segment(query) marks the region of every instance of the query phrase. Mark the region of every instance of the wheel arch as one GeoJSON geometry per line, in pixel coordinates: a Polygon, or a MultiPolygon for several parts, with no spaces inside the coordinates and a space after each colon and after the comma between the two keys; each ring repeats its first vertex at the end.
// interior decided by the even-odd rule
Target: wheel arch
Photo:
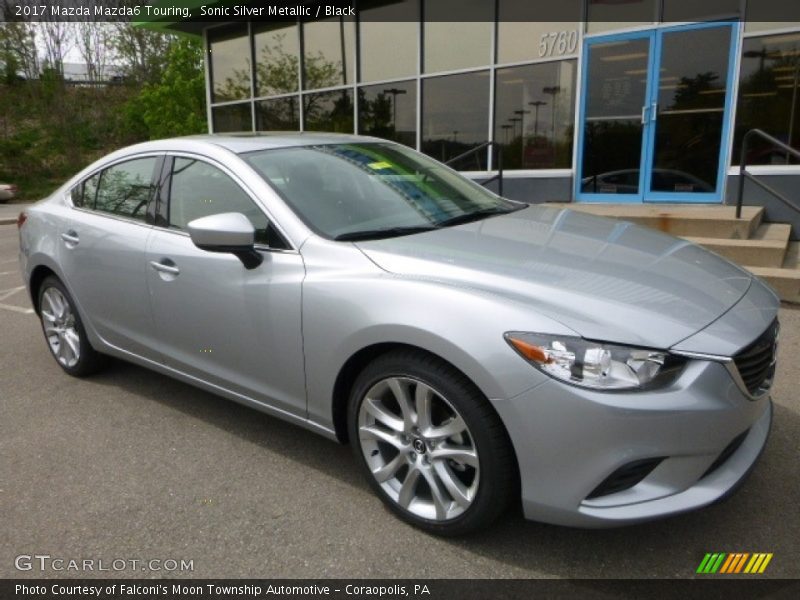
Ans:
{"type": "Polygon", "coordinates": [[[485,395],[476,382],[457,366],[443,357],[429,350],[413,344],[398,342],[380,342],[363,347],[352,354],[344,363],[340,369],[335,380],[332,393],[332,419],[337,439],[344,444],[350,443],[347,428],[347,407],[350,393],[357,377],[366,366],[380,356],[393,351],[402,350],[411,351],[426,355],[444,363],[455,370],[485,395]]]}
{"type": "Polygon", "coordinates": [[[388,353],[398,351],[410,351],[431,357],[445,364],[462,376],[475,387],[486,400],[486,407],[496,416],[506,438],[510,454],[512,485],[510,498],[520,499],[521,477],[516,447],[512,441],[507,426],[494,405],[476,383],[465,373],[450,361],[435,353],[414,344],[395,342],[382,342],[366,346],[353,353],[345,362],[337,375],[333,389],[332,406],[332,417],[336,437],[341,444],[349,444],[347,415],[350,393],[358,376],[371,362],[388,353]]]}
{"type": "Polygon", "coordinates": [[[48,265],[40,264],[32,270],[29,280],[29,290],[33,307],[36,314],[40,314],[39,298],[41,285],[48,276],[54,276],[63,282],[63,279],[52,269],[48,265]]]}

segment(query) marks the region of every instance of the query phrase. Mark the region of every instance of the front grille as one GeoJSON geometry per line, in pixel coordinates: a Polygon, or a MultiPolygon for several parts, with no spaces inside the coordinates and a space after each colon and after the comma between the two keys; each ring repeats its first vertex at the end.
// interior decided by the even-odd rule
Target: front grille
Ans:
{"type": "Polygon", "coordinates": [[[732,440],[709,467],[702,476],[701,479],[709,475],[715,471],[727,461],[739,448],[746,438],[749,432],[749,428],[732,440]]]}
{"type": "Polygon", "coordinates": [[[753,396],[767,391],[771,385],[775,369],[779,325],[776,319],[759,338],[739,353],[733,359],[743,384],[753,396]]]}
{"type": "Polygon", "coordinates": [[[640,482],[656,468],[664,459],[664,457],[659,457],[648,459],[640,460],[628,463],[615,471],[610,475],[587,496],[587,500],[623,491],[633,487],[640,482]]]}

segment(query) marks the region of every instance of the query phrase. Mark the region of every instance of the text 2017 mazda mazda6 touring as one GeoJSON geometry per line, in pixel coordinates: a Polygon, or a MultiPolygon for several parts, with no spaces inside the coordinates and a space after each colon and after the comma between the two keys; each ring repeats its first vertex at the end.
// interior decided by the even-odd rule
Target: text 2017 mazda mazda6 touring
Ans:
{"type": "Polygon", "coordinates": [[[142,365],[350,444],[375,493],[400,517],[431,532],[453,535],[484,527],[520,496],[527,518],[573,526],[606,526],[638,522],[708,505],[734,489],[754,464],[767,439],[772,413],[769,392],[775,370],[778,299],[763,283],[736,266],[692,244],[648,229],[565,210],[504,200],[440,164],[401,145],[370,138],[316,134],[187,137],[139,144],[100,159],[20,217],[21,267],[52,355],[67,373],[83,377],[102,367],[108,355],[142,365]]]}

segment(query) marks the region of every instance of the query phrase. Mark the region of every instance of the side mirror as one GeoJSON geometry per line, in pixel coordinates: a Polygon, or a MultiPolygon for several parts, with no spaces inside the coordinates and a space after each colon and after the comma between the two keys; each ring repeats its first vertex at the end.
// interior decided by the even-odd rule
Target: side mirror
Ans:
{"type": "Polygon", "coordinates": [[[196,219],[188,223],[186,227],[193,243],[200,249],[211,252],[231,253],[238,257],[247,269],[254,269],[262,263],[264,257],[254,249],[255,230],[249,219],[241,213],[222,213],[196,219]]]}

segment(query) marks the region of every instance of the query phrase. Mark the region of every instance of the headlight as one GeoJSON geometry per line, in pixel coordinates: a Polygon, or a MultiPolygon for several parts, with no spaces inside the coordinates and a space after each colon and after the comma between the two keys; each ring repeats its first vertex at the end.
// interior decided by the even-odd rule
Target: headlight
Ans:
{"type": "Polygon", "coordinates": [[[524,358],[540,370],[557,379],[579,386],[602,390],[620,390],[650,387],[664,382],[665,378],[674,376],[686,360],[662,351],[589,341],[576,337],[572,337],[512,332],[505,335],[506,341],[524,358]]]}

